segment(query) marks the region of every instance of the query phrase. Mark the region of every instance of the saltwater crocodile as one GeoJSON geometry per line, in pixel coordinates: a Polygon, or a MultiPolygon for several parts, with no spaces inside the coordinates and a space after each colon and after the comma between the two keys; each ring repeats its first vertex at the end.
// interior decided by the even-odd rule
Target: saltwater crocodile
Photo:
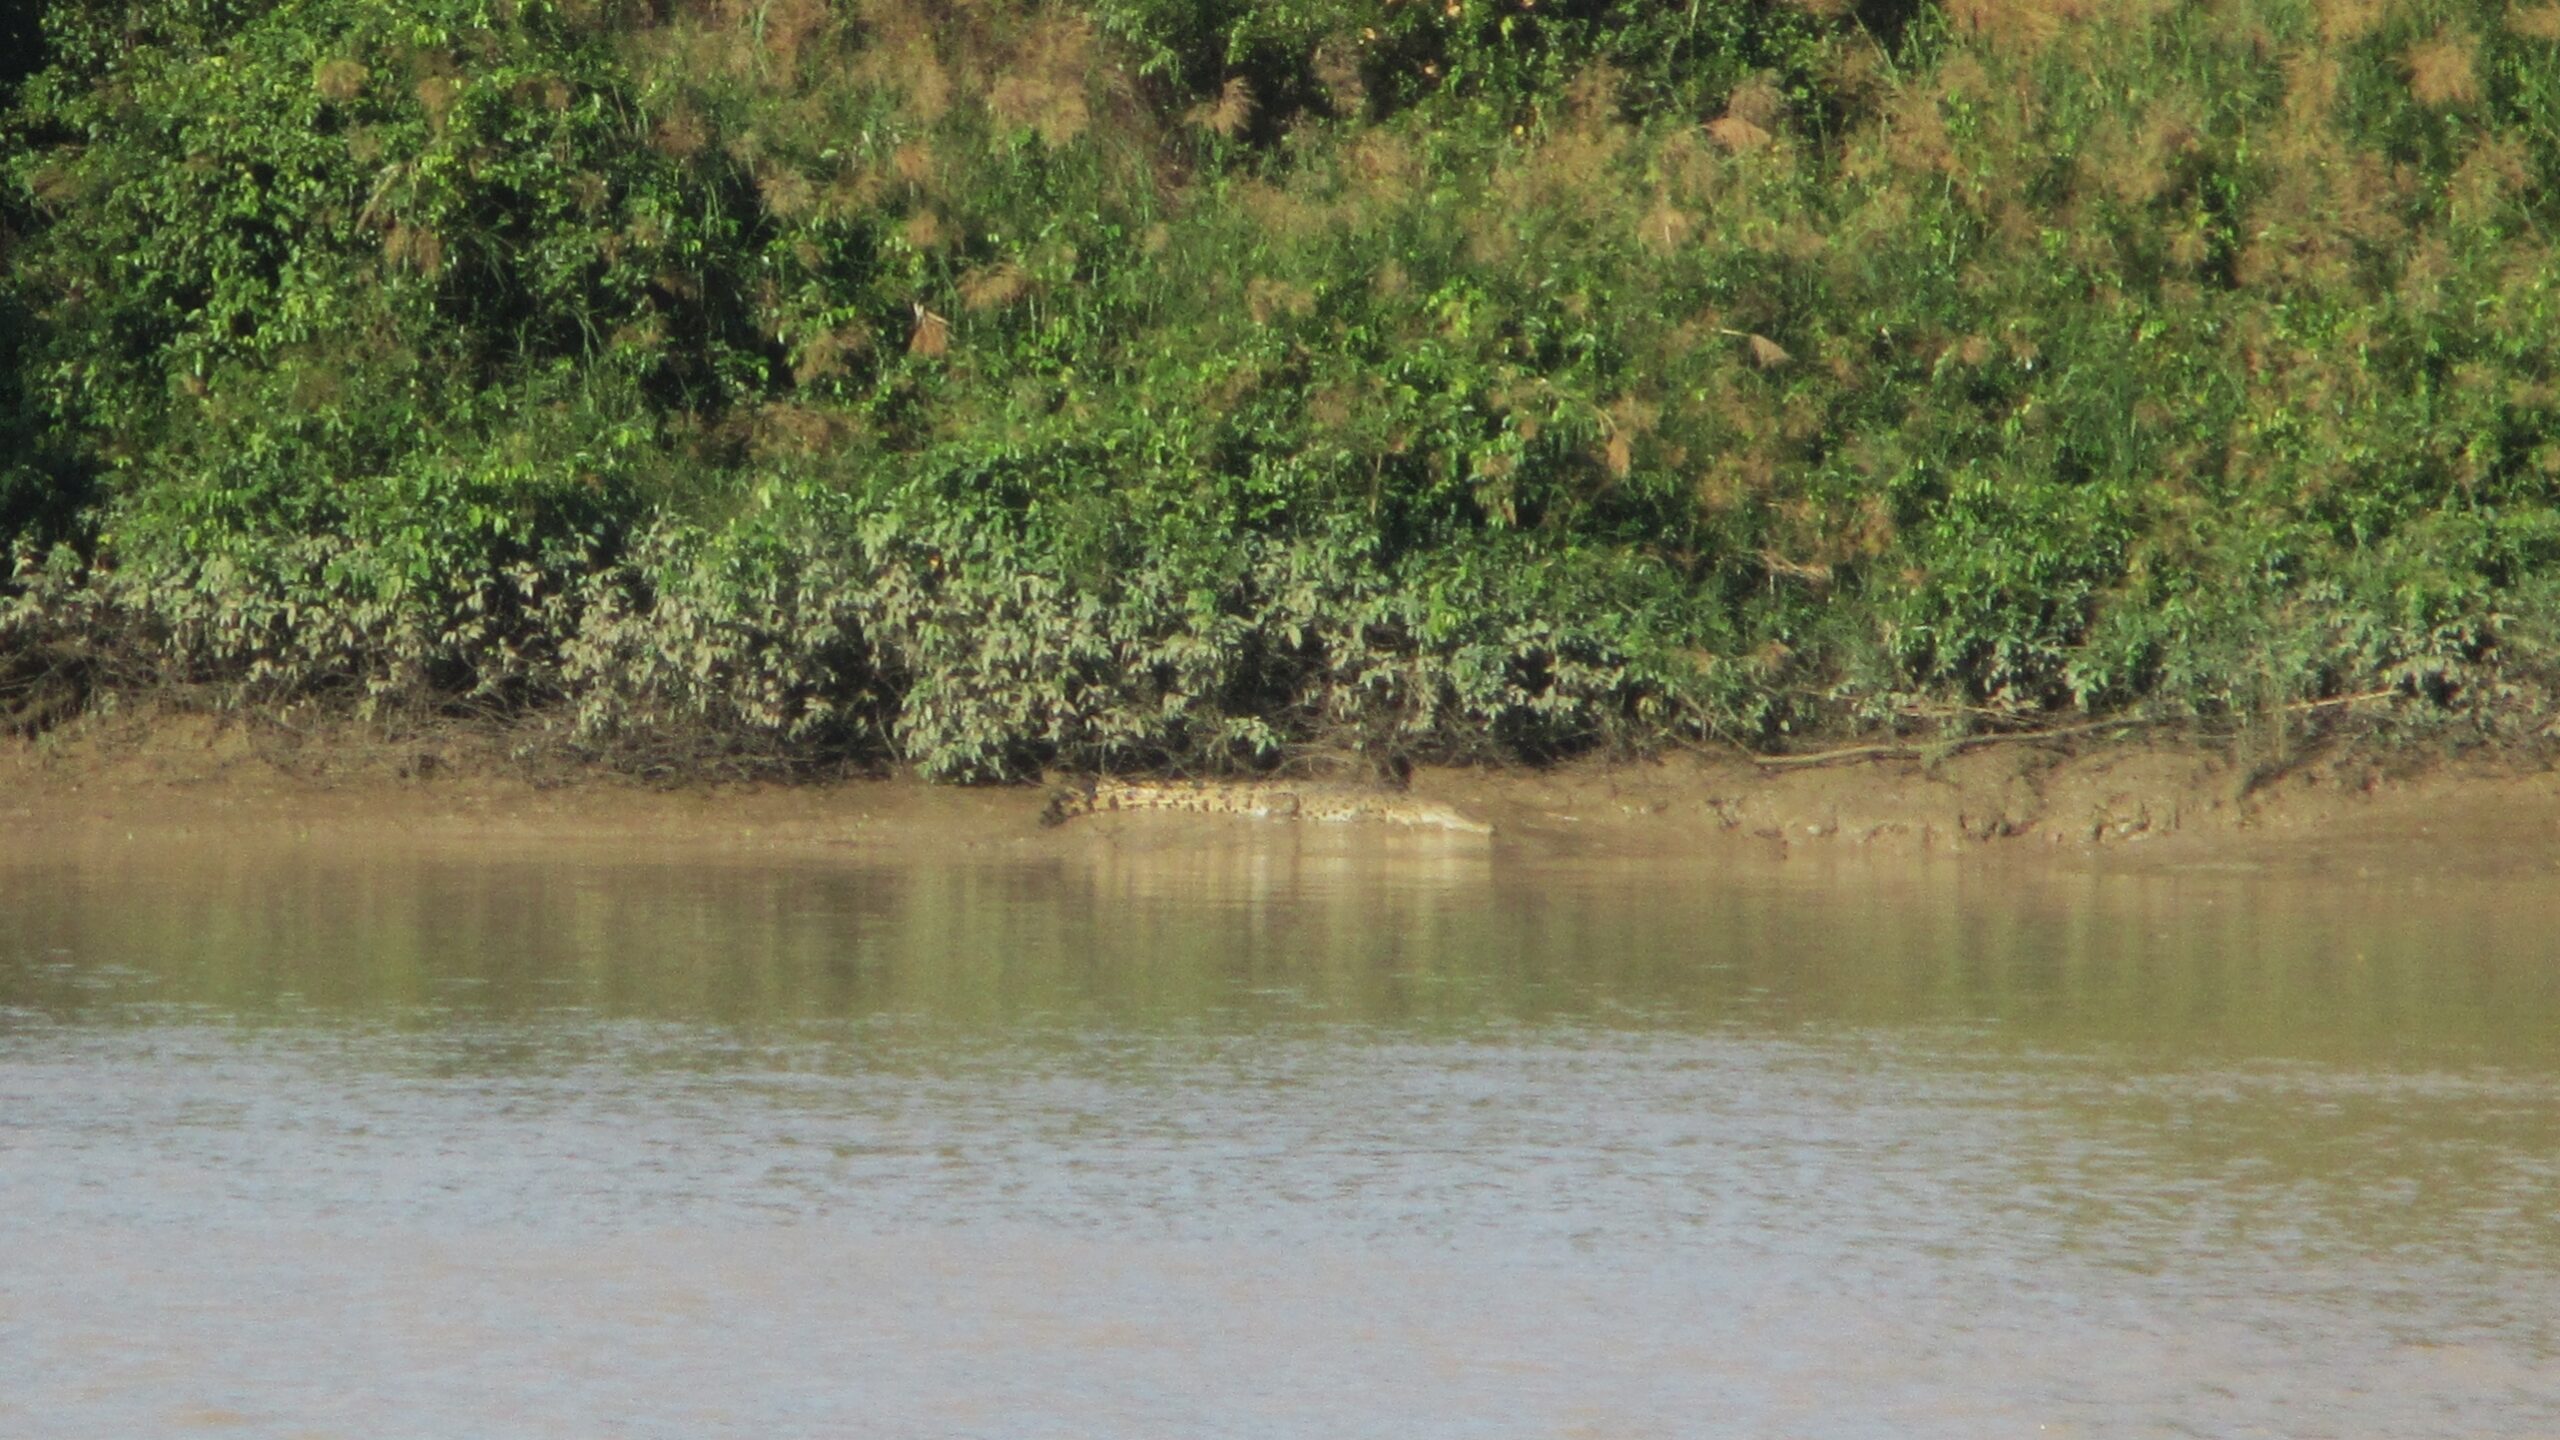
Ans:
{"type": "Polygon", "coordinates": [[[1492,827],[1447,805],[1398,792],[1344,785],[1283,782],[1135,782],[1100,778],[1058,784],[1041,822],[1051,827],[1085,815],[1146,811],[1220,815],[1254,819],[1384,824],[1479,835],[1492,835],[1492,827]]]}

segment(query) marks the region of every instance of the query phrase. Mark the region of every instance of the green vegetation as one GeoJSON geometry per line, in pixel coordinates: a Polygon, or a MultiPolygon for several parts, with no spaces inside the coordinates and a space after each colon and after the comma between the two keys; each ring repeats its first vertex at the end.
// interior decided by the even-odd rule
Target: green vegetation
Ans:
{"type": "Polygon", "coordinates": [[[0,539],[21,557],[0,613],[0,675],[205,684],[250,703],[320,695],[573,716],[583,741],[804,758],[895,757],[943,777],[1000,777],[1047,765],[1256,765],[1303,741],[1394,755],[1539,754],[1699,734],[1768,745],[1817,731],[2019,725],[2127,712],[2225,725],[2321,698],[2389,687],[2429,713],[2495,729],[2538,724],[2560,682],[2560,264],[2560,3],[2495,0],[1791,0],[844,0],[56,0],[43,67],[15,84],[0,229],[0,539]]]}

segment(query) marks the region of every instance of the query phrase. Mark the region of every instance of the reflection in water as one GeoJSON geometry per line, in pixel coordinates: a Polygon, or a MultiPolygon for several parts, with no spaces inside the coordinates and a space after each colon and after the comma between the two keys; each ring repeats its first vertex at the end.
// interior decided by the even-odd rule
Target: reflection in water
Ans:
{"type": "Polygon", "coordinates": [[[2560,898],[2522,885],[2375,888],[2165,877],[2035,879],[1972,871],[1705,879],[1670,868],[1530,866],[1485,853],[1382,844],[980,867],[675,864],[624,857],[110,853],[0,869],[0,1374],[0,1433],[546,1434],[1438,1435],[2524,1434],[2559,1414],[2560,970],[2547,949],[2560,898]]]}

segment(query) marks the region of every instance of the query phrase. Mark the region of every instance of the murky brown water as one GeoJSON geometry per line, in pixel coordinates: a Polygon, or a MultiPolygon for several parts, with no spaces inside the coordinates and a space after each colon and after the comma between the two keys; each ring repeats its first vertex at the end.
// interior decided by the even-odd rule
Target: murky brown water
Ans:
{"type": "Polygon", "coordinates": [[[2560,889],[2546,885],[2153,877],[2025,879],[1959,871],[1713,880],[1667,868],[1541,866],[1414,848],[1005,868],[140,849],[0,862],[0,1426],[6,1436],[1819,1436],[2507,1436],[2560,1435],[2560,889]]]}

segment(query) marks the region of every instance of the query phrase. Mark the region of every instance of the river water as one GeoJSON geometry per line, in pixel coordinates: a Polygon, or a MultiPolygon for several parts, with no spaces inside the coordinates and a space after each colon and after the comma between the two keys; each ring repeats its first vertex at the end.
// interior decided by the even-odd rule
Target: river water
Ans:
{"type": "Polygon", "coordinates": [[[2027,875],[1963,866],[1710,875],[1692,866],[1538,862],[1480,848],[1276,842],[1175,856],[901,864],[413,847],[111,847],[0,859],[0,1436],[1919,1437],[2560,1436],[2560,885],[2358,875],[2027,875]]]}

